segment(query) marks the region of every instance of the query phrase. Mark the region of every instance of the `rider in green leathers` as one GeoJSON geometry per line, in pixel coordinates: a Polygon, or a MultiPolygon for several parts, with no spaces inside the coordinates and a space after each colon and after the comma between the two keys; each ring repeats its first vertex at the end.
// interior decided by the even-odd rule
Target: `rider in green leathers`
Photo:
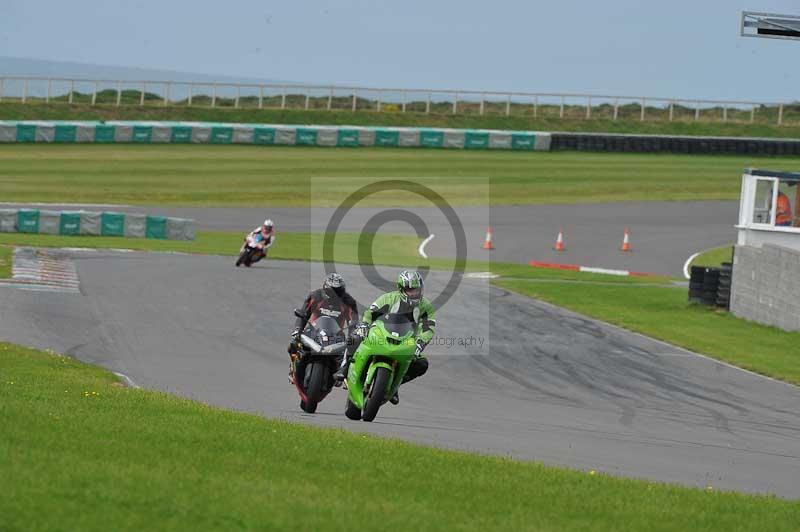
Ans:
{"type": "MultiPolygon", "coordinates": [[[[407,314],[417,325],[415,358],[410,365],[404,378],[403,383],[407,382],[424,374],[428,368],[428,360],[421,354],[434,336],[436,323],[433,308],[429,300],[423,296],[423,278],[419,272],[404,270],[397,277],[397,290],[383,294],[364,312],[361,323],[354,332],[355,341],[349,345],[341,367],[333,377],[338,386],[346,377],[352,357],[358,348],[361,342],[367,335],[371,324],[377,319],[386,314],[407,314]]],[[[400,401],[396,392],[390,400],[394,405],[400,401]]]]}

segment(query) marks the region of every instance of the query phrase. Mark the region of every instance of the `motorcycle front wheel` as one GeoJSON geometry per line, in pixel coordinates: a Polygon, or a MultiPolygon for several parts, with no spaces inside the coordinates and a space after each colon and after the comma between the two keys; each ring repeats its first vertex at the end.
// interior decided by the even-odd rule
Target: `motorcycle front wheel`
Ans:
{"type": "Polygon", "coordinates": [[[387,393],[391,380],[391,373],[386,367],[378,367],[376,371],[370,390],[369,395],[364,406],[362,417],[363,421],[369,422],[373,421],[377,414],[380,407],[383,403],[387,393]]]}
{"type": "Polygon", "coordinates": [[[308,413],[314,413],[322,396],[324,384],[327,380],[328,376],[328,368],[323,362],[315,362],[310,365],[306,371],[311,371],[308,386],[306,390],[306,399],[305,411],[308,413]]]}
{"type": "Polygon", "coordinates": [[[348,419],[353,420],[361,420],[361,411],[348,397],[346,401],[346,405],[345,414],[348,419]]]}
{"type": "Polygon", "coordinates": [[[236,267],[238,267],[242,264],[243,264],[248,253],[248,252],[249,251],[245,250],[240,253],[240,254],[236,262],[236,267]]]}

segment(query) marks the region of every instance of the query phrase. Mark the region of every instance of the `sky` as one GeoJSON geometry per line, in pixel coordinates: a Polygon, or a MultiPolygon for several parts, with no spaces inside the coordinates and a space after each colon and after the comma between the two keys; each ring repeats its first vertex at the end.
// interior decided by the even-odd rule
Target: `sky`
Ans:
{"type": "Polygon", "coordinates": [[[405,0],[392,2],[361,0],[316,1],[312,0],[231,0],[227,1],[141,0],[126,1],[0,0],[0,56],[7,56],[188,72],[237,77],[380,87],[583,93],[680,98],[714,98],[773,101],[800,100],[800,42],[740,37],[739,20],[742,9],[800,15],[799,0],[674,0],[667,2],[616,0],[593,2],[572,0],[548,1],[405,0]]]}

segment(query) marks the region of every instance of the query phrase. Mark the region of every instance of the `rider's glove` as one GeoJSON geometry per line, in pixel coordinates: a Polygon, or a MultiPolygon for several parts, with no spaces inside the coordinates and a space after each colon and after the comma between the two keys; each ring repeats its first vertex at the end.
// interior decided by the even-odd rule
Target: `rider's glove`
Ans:
{"type": "Polygon", "coordinates": [[[301,332],[299,328],[297,329],[295,329],[291,334],[292,341],[296,342],[299,339],[301,332]]]}
{"type": "Polygon", "coordinates": [[[368,335],[370,326],[365,323],[361,323],[356,326],[354,331],[354,335],[359,337],[363,339],[368,335]]]}
{"type": "Polygon", "coordinates": [[[424,350],[427,344],[421,340],[417,340],[416,345],[415,353],[415,357],[421,357],[424,350]]]}

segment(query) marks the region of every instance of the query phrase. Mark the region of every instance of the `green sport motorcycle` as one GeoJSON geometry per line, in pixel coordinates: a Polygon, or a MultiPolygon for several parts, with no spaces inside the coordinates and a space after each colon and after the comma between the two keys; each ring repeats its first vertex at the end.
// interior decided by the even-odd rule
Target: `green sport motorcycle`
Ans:
{"type": "Polygon", "coordinates": [[[373,323],[366,338],[362,342],[354,354],[349,369],[346,381],[348,392],[345,414],[349,419],[371,422],[376,416],[380,407],[389,400],[400,385],[414,357],[416,347],[415,340],[416,323],[406,315],[390,313],[381,317],[373,323]]]}

